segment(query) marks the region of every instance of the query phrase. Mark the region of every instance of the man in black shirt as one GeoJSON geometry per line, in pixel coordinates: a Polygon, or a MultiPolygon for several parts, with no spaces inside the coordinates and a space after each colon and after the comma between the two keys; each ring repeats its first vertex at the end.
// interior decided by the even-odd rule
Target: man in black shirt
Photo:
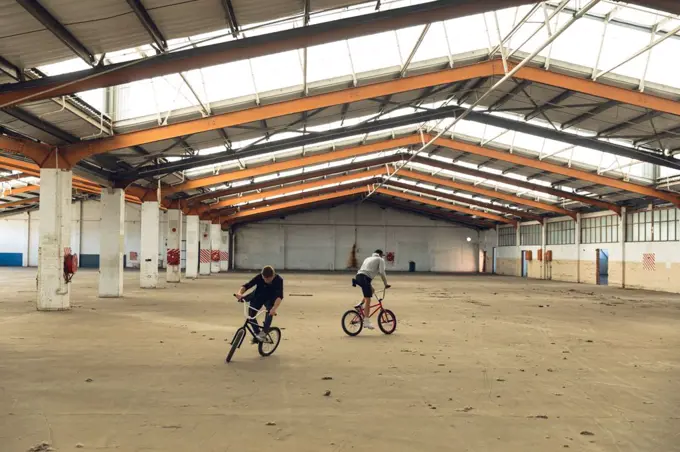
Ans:
{"type": "Polygon", "coordinates": [[[277,311],[283,299],[283,279],[275,273],[273,267],[269,266],[265,266],[259,274],[247,283],[242,286],[237,294],[238,300],[250,302],[250,315],[253,316],[264,306],[267,311],[263,327],[264,331],[260,330],[257,320],[254,320],[253,329],[256,334],[256,338],[261,342],[266,339],[266,335],[272,323],[273,317],[277,315],[277,311]],[[251,294],[244,296],[245,292],[255,286],[255,290],[251,294]]]}

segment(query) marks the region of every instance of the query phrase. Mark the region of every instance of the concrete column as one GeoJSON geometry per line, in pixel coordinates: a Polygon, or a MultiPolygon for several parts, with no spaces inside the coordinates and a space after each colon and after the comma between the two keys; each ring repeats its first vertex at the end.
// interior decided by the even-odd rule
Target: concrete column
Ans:
{"type": "Polygon", "coordinates": [[[545,219],[541,224],[541,231],[542,237],[541,241],[542,255],[543,259],[541,263],[541,279],[547,279],[547,271],[548,263],[545,257],[546,253],[547,235],[547,229],[545,219]]]}
{"type": "Polygon", "coordinates": [[[626,287],[626,258],[625,247],[626,239],[627,217],[627,211],[626,207],[622,207],[621,210],[620,227],[619,234],[619,238],[621,249],[621,287],[624,288],[626,287]]]}
{"type": "Polygon", "coordinates": [[[207,220],[203,220],[199,222],[200,240],[200,258],[199,271],[200,275],[209,276],[211,273],[211,228],[211,221],[207,220]]]}
{"type": "Polygon", "coordinates": [[[577,283],[581,283],[580,272],[580,266],[581,246],[580,248],[581,242],[581,214],[577,212],[577,216],[575,228],[575,234],[576,256],[576,263],[577,267],[576,269],[577,283]]]}
{"type": "Polygon", "coordinates": [[[40,197],[39,212],[40,216],[39,231],[37,309],[43,311],[70,310],[70,288],[64,279],[63,269],[64,261],[64,255],[71,252],[72,182],[72,172],[55,169],[40,169],[40,197]]]}
{"type": "Polygon", "coordinates": [[[522,276],[522,263],[521,240],[521,223],[518,223],[516,227],[516,276],[522,276]]]}
{"type": "Polygon", "coordinates": [[[220,248],[219,246],[220,253],[220,272],[227,272],[229,269],[229,251],[230,235],[229,231],[224,231],[220,230],[220,248]]]}
{"type": "Polygon", "coordinates": [[[187,228],[186,235],[186,278],[196,279],[198,277],[199,261],[199,217],[196,215],[188,215],[186,223],[187,228]]]}
{"type": "MultiPolygon", "coordinates": [[[[179,283],[181,279],[181,241],[182,213],[180,209],[169,209],[168,212],[167,243],[167,253],[165,254],[175,253],[180,256],[180,262],[176,265],[166,265],[166,281],[169,283],[179,283]]],[[[167,254],[166,256],[166,263],[167,261],[167,254]]]]}
{"type": "Polygon", "coordinates": [[[125,194],[123,189],[102,189],[101,196],[100,248],[99,293],[99,298],[117,298],[123,296],[123,257],[125,253],[125,194]]]}
{"type": "Polygon", "coordinates": [[[211,253],[211,273],[220,273],[220,263],[221,259],[220,255],[221,235],[221,224],[218,222],[210,225],[210,231],[211,253]]]}
{"type": "Polygon", "coordinates": [[[158,285],[158,280],[159,272],[158,268],[159,258],[159,227],[160,216],[159,202],[143,202],[141,212],[141,234],[140,267],[140,288],[156,288],[158,285]]]}

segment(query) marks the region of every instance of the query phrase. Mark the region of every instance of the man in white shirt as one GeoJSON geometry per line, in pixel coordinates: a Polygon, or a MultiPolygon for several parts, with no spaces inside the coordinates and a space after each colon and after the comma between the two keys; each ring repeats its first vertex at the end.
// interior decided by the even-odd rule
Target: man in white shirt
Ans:
{"type": "Polygon", "coordinates": [[[369,318],[370,312],[370,305],[373,294],[372,280],[378,275],[380,275],[386,288],[391,287],[387,283],[385,268],[385,263],[382,250],[378,249],[369,257],[364,260],[355,278],[356,284],[361,287],[363,295],[364,314],[363,327],[369,329],[374,329],[369,318]]]}

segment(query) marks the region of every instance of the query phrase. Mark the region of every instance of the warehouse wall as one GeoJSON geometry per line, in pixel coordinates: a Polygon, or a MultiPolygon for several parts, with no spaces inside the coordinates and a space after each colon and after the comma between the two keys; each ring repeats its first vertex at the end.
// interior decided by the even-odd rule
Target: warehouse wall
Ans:
{"type": "Polygon", "coordinates": [[[322,209],[238,227],[235,233],[235,257],[236,269],[258,269],[265,265],[272,265],[276,268],[292,270],[347,270],[353,244],[357,243],[356,256],[359,263],[377,248],[394,253],[394,263],[388,263],[388,271],[408,271],[410,260],[416,263],[416,271],[457,272],[477,272],[479,265],[479,235],[475,230],[392,209],[385,209],[373,204],[344,205],[329,209],[322,209]]]}
{"type": "MultiPolygon", "coordinates": [[[[20,254],[21,266],[38,266],[38,252],[40,219],[39,210],[29,212],[0,218],[0,265],[4,265],[7,254],[20,254]]],[[[71,249],[79,255],[81,267],[98,268],[100,241],[100,223],[101,213],[99,200],[72,203],[71,249]]],[[[126,265],[129,269],[139,267],[139,258],[141,238],[141,205],[127,203],[126,207],[125,240],[126,265]]]]}

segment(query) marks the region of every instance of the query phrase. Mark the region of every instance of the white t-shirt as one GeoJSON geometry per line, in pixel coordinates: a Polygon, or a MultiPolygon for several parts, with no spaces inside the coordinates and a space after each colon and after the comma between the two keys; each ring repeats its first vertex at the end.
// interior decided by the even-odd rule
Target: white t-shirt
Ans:
{"type": "Polygon", "coordinates": [[[363,274],[367,276],[372,280],[377,276],[380,275],[385,285],[387,285],[386,273],[385,272],[385,262],[379,254],[375,253],[370,257],[366,258],[363,262],[361,267],[358,272],[358,274],[363,274]]]}

